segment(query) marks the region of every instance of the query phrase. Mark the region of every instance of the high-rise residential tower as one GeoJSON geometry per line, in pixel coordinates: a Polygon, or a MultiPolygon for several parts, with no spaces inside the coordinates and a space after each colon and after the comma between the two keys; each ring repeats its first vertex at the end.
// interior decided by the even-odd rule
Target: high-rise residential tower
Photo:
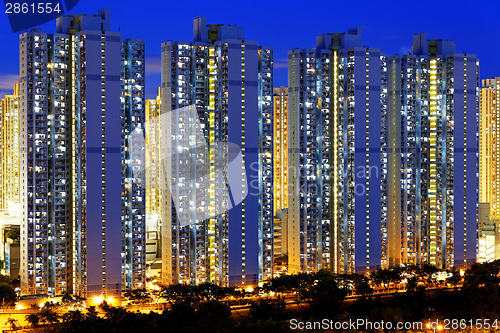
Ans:
{"type": "Polygon", "coordinates": [[[70,36],[49,35],[37,29],[20,35],[20,74],[21,184],[22,219],[21,232],[21,294],[60,294],[71,289],[73,283],[72,274],[73,262],[68,242],[71,242],[71,220],[72,216],[71,201],[72,194],[71,185],[71,136],[69,128],[70,110],[66,105],[70,99],[67,93],[66,84],[71,78],[68,65],[70,56],[66,49],[70,47],[70,36]]]}
{"type": "Polygon", "coordinates": [[[0,195],[0,212],[10,216],[20,216],[20,179],[19,154],[20,144],[19,139],[20,135],[19,116],[19,83],[14,85],[14,91],[12,95],[6,95],[0,102],[0,195]]]}
{"type": "Polygon", "coordinates": [[[21,232],[22,253],[21,286],[23,294],[59,295],[69,291],[86,298],[121,297],[123,263],[125,288],[139,287],[144,281],[144,254],[134,257],[136,247],[144,247],[145,225],[143,203],[143,193],[136,189],[135,179],[127,169],[128,160],[122,163],[122,151],[126,157],[131,149],[125,143],[127,133],[142,121],[144,113],[143,62],[143,42],[135,40],[122,40],[119,32],[111,32],[109,10],[104,10],[93,16],[82,15],[61,17],[57,21],[57,32],[49,35],[37,29],[20,35],[21,172],[23,217],[21,232]],[[137,269],[142,270],[137,279],[137,269]]]}
{"type": "Polygon", "coordinates": [[[146,100],[145,128],[146,132],[145,138],[146,148],[146,212],[146,259],[149,270],[148,274],[155,275],[153,272],[161,271],[161,222],[162,210],[164,206],[166,191],[161,191],[165,186],[165,180],[161,177],[163,168],[161,147],[162,134],[164,131],[161,127],[161,88],[158,88],[159,92],[156,99],[150,99],[146,100]]]}
{"type": "Polygon", "coordinates": [[[274,208],[275,214],[279,210],[288,208],[288,123],[288,87],[280,87],[278,88],[274,88],[274,135],[273,139],[274,147],[274,170],[274,208]]]}
{"type": "Polygon", "coordinates": [[[381,267],[381,249],[384,235],[381,231],[387,212],[386,192],[382,191],[384,179],[384,165],[381,153],[385,128],[383,124],[386,111],[386,56],[378,49],[362,47],[360,29],[353,29],[346,33],[318,35],[315,49],[296,49],[289,52],[289,129],[289,152],[288,163],[289,169],[288,228],[289,270],[309,272],[331,267],[334,272],[350,273],[381,267]]]}
{"type": "Polygon", "coordinates": [[[429,264],[444,268],[466,265],[475,261],[477,249],[477,239],[479,167],[479,62],[476,55],[456,52],[455,42],[446,40],[427,40],[426,33],[414,35],[412,51],[405,55],[396,55],[390,58],[388,64],[389,80],[389,114],[396,116],[396,128],[400,128],[396,148],[400,153],[399,165],[401,171],[399,175],[400,193],[394,194],[401,205],[401,264],[429,264]]]}
{"type": "Polygon", "coordinates": [[[162,196],[161,186],[162,180],[160,176],[161,168],[161,150],[161,139],[162,129],[160,125],[161,99],[161,88],[159,88],[159,92],[156,99],[150,99],[146,100],[146,115],[146,133],[145,137],[147,154],[146,155],[146,163],[148,172],[146,174],[146,211],[148,227],[150,223],[152,224],[150,229],[159,229],[158,222],[158,213],[161,209],[162,203],[161,194],[162,196]],[[154,215],[150,219],[149,215],[154,215]]]}
{"type": "Polygon", "coordinates": [[[500,111],[498,103],[500,100],[500,78],[483,79],[480,91],[480,127],[479,132],[480,148],[479,177],[480,175],[479,190],[479,197],[480,207],[478,231],[479,240],[478,257],[478,262],[483,262],[498,259],[500,259],[500,239],[499,226],[500,206],[500,165],[499,161],[500,141],[497,125],[499,120],[498,115],[500,111]]]}
{"type": "Polygon", "coordinates": [[[476,55],[456,53],[454,41],[426,40],[426,34],[415,34],[412,53],[389,57],[379,50],[361,46],[361,34],[357,28],[345,34],[325,34],[317,37],[317,47],[313,49],[296,49],[289,52],[289,197],[288,228],[289,270],[307,272],[330,266],[334,272],[350,273],[406,264],[430,264],[445,268],[474,262],[477,250],[478,190],[478,76],[479,64],[476,55]]]}
{"type": "Polygon", "coordinates": [[[273,120],[274,122],[273,130],[273,169],[274,187],[273,191],[274,205],[274,242],[273,246],[275,262],[275,274],[279,274],[287,264],[286,259],[288,252],[288,161],[288,87],[274,88],[273,106],[274,114],[273,120]]]}
{"type": "Polygon", "coordinates": [[[205,16],[194,20],[194,42],[168,41],[162,45],[162,116],[169,118],[164,135],[168,157],[166,161],[167,181],[165,189],[169,193],[162,208],[162,243],[166,247],[162,254],[164,283],[199,283],[208,281],[223,285],[255,284],[272,276],[273,242],[272,136],[273,132],[272,78],[273,50],[243,38],[243,29],[230,25],[207,25],[205,16]]]}
{"type": "Polygon", "coordinates": [[[122,246],[122,286],[126,289],[144,289],[146,285],[145,275],[146,261],[146,194],[145,173],[139,170],[143,170],[146,162],[145,149],[144,145],[130,139],[131,133],[136,132],[145,133],[145,40],[134,38],[121,38],[121,45],[121,153],[122,171],[121,176],[122,198],[122,233],[123,237],[122,246]]]}
{"type": "Polygon", "coordinates": [[[9,275],[15,278],[19,273],[19,250],[20,248],[19,239],[15,239],[14,234],[19,231],[21,220],[20,185],[20,156],[19,156],[20,144],[19,83],[15,83],[13,95],[6,95],[0,102],[0,259],[5,263],[1,273],[9,275]]]}
{"type": "Polygon", "coordinates": [[[499,157],[500,151],[500,138],[497,126],[500,120],[499,116],[500,108],[500,78],[484,79],[480,90],[480,131],[480,188],[479,201],[482,203],[490,203],[490,212],[492,216],[500,216],[500,161],[499,157]]]}

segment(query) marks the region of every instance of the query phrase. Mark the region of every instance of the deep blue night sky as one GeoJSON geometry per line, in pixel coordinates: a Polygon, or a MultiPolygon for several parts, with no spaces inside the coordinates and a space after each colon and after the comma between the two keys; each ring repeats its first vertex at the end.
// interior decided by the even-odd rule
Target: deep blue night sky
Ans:
{"type": "MultiPolygon", "coordinates": [[[[288,50],[296,47],[307,48],[315,46],[315,36],[325,32],[345,32],[348,28],[358,26],[362,28],[364,45],[380,48],[389,54],[409,52],[413,33],[428,31],[430,39],[451,39],[456,41],[457,51],[477,54],[481,61],[481,78],[500,76],[500,36],[499,1],[439,1],[435,0],[401,1],[250,1],[246,0],[228,1],[179,1],[82,0],[69,14],[96,13],[99,8],[110,7],[113,30],[120,28],[123,36],[145,38],[147,47],[147,98],[154,98],[160,83],[160,43],[167,40],[192,40],[192,18],[206,14],[209,24],[221,23],[238,25],[244,28],[246,39],[258,40],[261,45],[273,46],[275,51],[275,86],[287,85],[286,55],[288,50]]],[[[0,96],[9,91],[18,74],[18,35],[11,32],[7,16],[2,9],[0,20],[1,61],[0,66],[0,96]]],[[[55,30],[55,21],[39,27],[50,33],[55,30]]]]}

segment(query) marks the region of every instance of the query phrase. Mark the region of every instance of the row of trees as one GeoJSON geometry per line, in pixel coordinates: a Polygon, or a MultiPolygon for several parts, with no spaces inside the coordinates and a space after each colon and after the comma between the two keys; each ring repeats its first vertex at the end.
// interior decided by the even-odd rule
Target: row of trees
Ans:
{"type": "Polygon", "coordinates": [[[299,314],[299,318],[312,319],[328,318],[341,320],[361,318],[366,318],[372,321],[419,321],[437,317],[444,318],[474,319],[481,318],[500,319],[500,261],[472,265],[462,273],[455,269],[446,272],[447,278],[441,282],[437,281],[438,271],[434,266],[427,266],[387,269],[380,269],[368,275],[340,275],[332,274],[327,271],[320,271],[314,274],[300,274],[280,277],[272,280],[263,287],[267,290],[275,292],[279,295],[290,294],[298,295],[296,299],[307,302],[310,306],[299,314]],[[380,288],[391,284],[403,284],[405,292],[373,295],[373,287],[380,288]],[[349,302],[345,302],[347,295],[359,296],[349,302]],[[430,288],[440,286],[453,286],[453,288],[430,288]]]}
{"type": "MultiPolygon", "coordinates": [[[[157,332],[161,331],[210,332],[286,332],[289,326],[288,320],[292,318],[307,320],[328,318],[334,320],[365,318],[371,321],[424,321],[430,318],[448,318],[475,319],[479,318],[500,319],[500,261],[471,265],[463,274],[451,269],[445,282],[456,288],[428,289],[435,282],[437,270],[431,266],[414,267],[379,270],[368,275],[340,275],[324,270],[311,274],[285,275],[270,281],[253,293],[266,296],[248,299],[250,309],[236,310],[230,308],[231,299],[245,298],[249,293],[231,288],[219,287],[208,283],[196,286],[182,285],[168,286],[157,292],[172,305],[160,314],[152,312],[146,314],[108,305],[104,302],[98,309],[91,307],[85,311],[73,310],[60,315],[48,304],[37,312],[27,315],[26,320],[39,331],[45,329],[57,332],[157,332]],[[373,295],[373,288],[399,283],[406,284],[405,292],[373,295]],[[291,305],[285,301],[291,295],[301,302],[291,305]],[[346,302],[348,295],[358,296],[346,302]]],[[[147,302],[151,295],[143,290],[125,295],[131,300],[141,303],[147,302]]],[[[76,301],[67,294],[63,303],[76,301]]]]}
{"type": "MultiPolygon", "coordinates": [[[[434,266],[428,265],[400,267],[385,269],[379,269],[368,274],[333,274],[326,270],[320,271],[314,274],[301,273],[293,275],[283,275],[268,282],[264,285],[263,290],[267,292],[286,293],[296,293],[313,284],[317,281],[321,281],[326,278],[335,280],[339,287],[345,289],[346,295],[356,295],[360,296],[373,294],[375,289],[380,290],[386,290],[392,287],[399,286],[404,289],[416,290],[418,288],[440,287],[451,286],[455,287],[462,283],[463,279],[459,271],[455,269],[440,271],[434,266]],[[438,278],[441,271],[446,278],[438,278]]],[[[490,264],[474,265],[465,272],[465,281],[471,284],[471,274],[475,276],[477,268],[485,269],[497,263],[491,263],[490,264]]]]}
{"type": "MultiPolygon", "coordinates": [[[[498,272],[500,268],[500,261],[489,263],[472,265],[465,272],[464,276],[456,269],[441,271],[447,278],[438,280],[439,271],[435,266],[427,265],[380,269],[367,274],[333,274],[325,269],[313,274],[302,273],[291,275],[283,275],[268,282],[262,287],[257,287],[250,292],[234,288],[222,287],[209,283],[205,283],[198,285],[182,285],[178,284],[166,286],[157,291],[151,291],[141,290],[129,291],[124,294],[124,300],[131,305],[156,303],[160,298],[162,302],[173,303],[184,302],[192,304],[215,300],[228,302],[230,304],[245,297],[267,295],[274,293],[283,297],[292,294],[297,295],[298,300],[307,299],[313,288],[320,288],[325,284],[329,286],[334,285],[341,289],[346,296],[364,296],[373,294],[375,290],[384,290],[396,286],[411,291],[433,287],[442,287],[451,286],[456,287],[462,284],[474,286],[481,286],[487,281],[498,281],[498,272]]],[[[63,298],[63,305],[70,304],[81,304],[82,299],[74,299],[66,294],[63,298]]]]}
{"type": "MultiPolygon", "coordinates": [[[[27,314],[26,319],[37,332],[75,333],[100,332],[120,333],[125,332],[175,332],[179,331],[188,332],[232,332],[237,331],[242,333],[249,332],[286,332],[286,325],[282,322],[274,322],[266,310],[275,308],[274,303],[263,301],[252,305],[250,317],[236,319],[231,316],[231,308],[225,303],[215,300],[208,300],[195,303],[181,302],[176,302],[168,309],[159,314],[154,312],[144,313],[129,311],[121,307],[113,307],[103,302],[98,308],[90,307],[85,311],[75,310],[59,315],[51,308],[43,308],[37,313],[27,314]]],[[[19,328],[17,321],[11,319],[11,325],[13,329],[19,328]]],[[[280,314],[285,310],[283,305],[280,314]]]]}
{"type": "MultiPolygon", "coordinates": [[[[20,283],[19,278],[12,278],[9,276],[0,274],[0,307],[8,306],[12,306],[16,303],[17,297],[15,292],[15,288],[19,287],[20,283]]],[[[0,269],[4,269],[4,261],[0,261],[0,269]]]]}

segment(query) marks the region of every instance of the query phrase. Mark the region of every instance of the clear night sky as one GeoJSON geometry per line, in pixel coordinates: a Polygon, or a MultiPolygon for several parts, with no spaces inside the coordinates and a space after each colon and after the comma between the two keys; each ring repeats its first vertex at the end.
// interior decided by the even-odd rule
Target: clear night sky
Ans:
{"type": "MultiPolygon", "coordinates": [[[[325,32],[345,32],[348,28],[358,26],[362,28],[364,45],[380,48],[389,54],[409,52],[413,33],[428,31],[430,39],[451,39],[456,41],[457,52],[477,53],[481,62],[481,78],[500,76],[500,0],[471,1],[407,0],[366,1],[344,0],[318,1],[273,1],[227,0],[209,1],[169,0],[151,1],[113,0],[80,0],[79,4],[68,14],[96,14],[98,9],[110,7],[113,30],[120,28],[123,36],[145,38],[147,51],[146,82],[147,98],[154,98],[160,83],[160,44],[167,40],[192,40],[192,18],[206,14],[208,24],[236,24],[244,28],[245,39],[258,40],[261,45],[273,46],[275,51],[275,86],[287,85],[286,59],[288,50],[296,47],[307,48],[315,46],[315,36],[325,32]]],[[[11,32],[7,16],[2,9],[0,16],[0,96],[10,92],[18,74],[18,35],[11,32]]],[[[55,32],[55,21],[39,27],[48,32],[55,32]]]]}

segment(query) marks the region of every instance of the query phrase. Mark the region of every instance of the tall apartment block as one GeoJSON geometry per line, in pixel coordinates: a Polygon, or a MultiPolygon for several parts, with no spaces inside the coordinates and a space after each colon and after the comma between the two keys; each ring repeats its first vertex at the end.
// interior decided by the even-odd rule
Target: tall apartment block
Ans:
{"type": "Polygon", "coordinates": [[[476,55],[456,52],[455,42],[446,40],[428,40],[426,33],[414,35],[412,51],[406,55],[396,55],[390,58],[388,65],[389,78],[389,113],[395,116],[396,127],[401,129],[396,136],[399,142],[396,147],[400,152],[400,192],[398,200],[401,204],[401,264],[431,264],[442,268],[459,267],[475,261],[477,249],[477,232],[479,188],[479,63],[476,55]]]}
{"type": "Polygon", "coordinates": [[[273,140],[274,146],[274,169],[273,169],[275,181],[274,182],[274,211],[277,212],[279,210],[288,208],[288,125],[288,87],[280,87],[278,88],[274,88],[274,136],[273,140]]]}
{"type": "Polygon", "coordinates": [[[389,57],[378,49],[362,47],[360,30],[354,29],[345,34],[327,34],[317,37],[317,47],[313,49],[297,49],[289,52],[289,228],[289,270],[307,272],[330,266],[334,272],[351,273],[404,264],[430,264],[445,268],[474,262],[477,250],[478,190],[478,61],[475,55],[456,53],[453,41],[427,40],[425,34],[415,34],[412,53],[389,57]]]}
{"type": "Polygon", "coordinates": [[[20,247],[19,240],[11,238],[10,241],[7,241],[11,231],[18,231],[20,227],[21,223],[20,184],[20,160],[19,156],[20,142],[20,124],[19,101],[19,83],[15,83],[13,95],[6,95],[0,102],[0,259],[5,263],[1,273],[8,275],[14,278],[18,276],[19,272],[19,253],[20,247]]]}
{"type": "Polygon", "coordinates": [[[378,268],[381,264],[382,222],[387,214],[386,195],[381,189],[384,179],[382,155],[383,118],[386,112],[386,56],[378,49],[362,47],[360,30],[354,29],[346,33],[326,34],[318,36],[316,48],[291,50],[288,55],[289,71],[289,155],[288,159],[289,169],[288,228],[289,268],[291,272],[310,272],[329,267],[335,272],[350,273],[378,268]]]}
{"type": "Polygon", "coordinates": [[[499,236],[500,196],[500,165],[499,161],[500,141],[497,126],[499,120],[498,115],[500,111],[498,103],[500,99],[500,78],[483,79],[480,91],[480,127],[479,131],[480,137],[480,152],[479,173],[480,177],[479,188],[480,192],[479,195],[480,209],[478,234],[479,238],[478,261],[483,262],[496,259],[500,259],[499,251],[491,251],[492,248],[500,248],[499,236]]]}
{"type": "Polygon", "coordinates": [[[142,122],[144,113],[143,62],[143,43],[136,40],[122,40],[120,33],[111,31],[109,9],[92,16],[81,15],[60,17],[57,21],[57,32],[50,35],[39,30],[23,33],[20,38],[21,173],[23,217],[21,232],[22,244],[21,290],[26,295],[59,295],[68,291],[83,297],[121,297],[123,264],[125,288],[139,287],[141,282],[136,273],[139,268],[144,272],[143,255],[135,256],[136,247],[144,246],[145,220],[140,197],[145,195],[136,189],[136,182],[127,168],[128,160],[122,163],[122,151],[125,157],[133,147],[125,147],[125,139],[132,127],[142,122]],[[127,232],[122,236],[122,225],[127,232]]]}
{"type": "Polygon", "coordinates": [[[166,196],[159,215],[162,223],[162,244],[166,245],[162,255],[163,269],[162,278],[165,283],[188,283],[195,284],[209,281],[224,286],[248,284],[253,285],[272,276],[273,262],[273,186],[272,168],[273,104],[272,78],[273,52],[271,48],[259,46],[257,42],[243,39],[243,29],[230,25],[207,25],[205,16],[194,20],[194,42],[168,41],[162,45],[162,90],[161,113],[170,117],[164,135],[169,147],[183,147],[179,154],[172,153],[166,162],[169,178],[184,184],[173,189],[167,183],[165,188],[173,192],[166,196]],[[234,171],[231,165],[232,155],[239,155],[243,166],[234,171]],[[173,197],[182,198],[189,192],[192,200],[179,200],[175,205],[173,197]],[[226,187],[227,179],[235,177],[230,185],[226,187]],[[197,129],[202,131],[201,138],[195,134],[197,129]],[[196,147],[205,146],[201,152],[196,147]],[[218,212],[216,207],[226,207],[218,212]],[[229,191],[229,195],[221,195],[225,191],[229,191]],[[188,176],[191,182],[184,181],[188,176]]]}
{"type": "Polygon", "coordinates": [[[126,290],[145,289],[146,249],[146,194],[145,173],[141,172],[146,164],[145,147],[139,142],[129,139],[133,131],[145,133],[145,40],[134,38],[121,38],[121,45],[121,153],[122,171],[121,175],[122,207],[122,212],[121,216],[123,241],[122,242],[122,285],[126,290]]]}
{"type": "Polygon", "coordinates": [[[497,104],[500,102],[500,78],[483,79],[480,91],[480,188],[479,201],[482,203],[489,203],[492,216],[500,216],[500,155],[500,138],[497,124],[500,119],[498,113],[500,110],[500,105],[497,104]]]}
{"type": "Polygon", "coordinates": [[[19,138],[20,134],[19,117],[19,83],[14,85],[14,91],[12,95],[6,95],[0,102],[0,185],[0,212],[7,216],[15,216],[19,217],[20,213],[20,180],[19,153],[20,145],[19,138]]]}
{"type": "Polygon", "coordinates": [[[273,106],[274,106],[273,157],[273,163],[274,191],[273,195],[274,201],[274,243],[273,245],[275,261],[275,274],[279,274],[288,253],[288,156],[288,87],[274,88],[273,106]]]}
{"type": "Polygon", "coordinates": [[[22,294],[60,294],[70,289],[72,284],[71,273],[72,266],[71,252],[67,245],[70,240],[70,225],[66,222],[71,219],[71,180],[68,170],[70,148],[71,136],[67,131],[69,115],[65,106],[67,102],[66,85],[69,55],[66,50],[70,42],[69,37],[49,35],[37,29],[20,35],[20,69],[21,181],[22,222],[21,229],[21,284],[22,294]]]}
{"type": "Polygon", "coordinates": [[[152,276],[161,275],[161,223],[162,209],[165,209],[165,199],[166,191],[161,190],[165,187],[165,180],[162,176],[162,154],[161,147],[162,133],[165,133],[161,126],[161,88],[158,88],[159,92],[156,99],[150,99],[146,100],[145,128],[146,132],[145,138],[146,144],[146,209],[146,259],[149,269],[146,273],[152,276]]]}

